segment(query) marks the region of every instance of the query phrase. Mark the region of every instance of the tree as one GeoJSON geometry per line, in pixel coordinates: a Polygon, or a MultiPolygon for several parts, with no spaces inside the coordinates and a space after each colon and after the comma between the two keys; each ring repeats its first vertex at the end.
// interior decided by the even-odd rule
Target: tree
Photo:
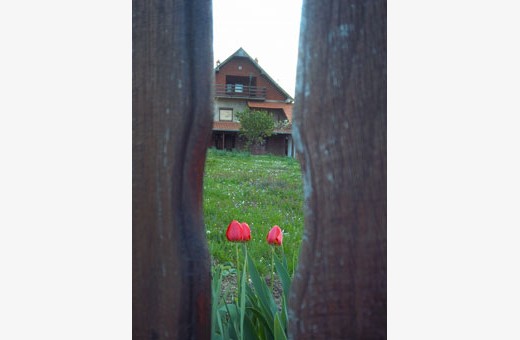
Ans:
{"type": "Polygon", "coordinates": [[[275,123],[271,114],[266,111],[250,110],[245,110],[237,113],[237,117],[241,124],[240,135],[246,138],[246,147],[256,146],[260,146],[264,144],[267,137],[271,136],[275,127],[275,123]]]}

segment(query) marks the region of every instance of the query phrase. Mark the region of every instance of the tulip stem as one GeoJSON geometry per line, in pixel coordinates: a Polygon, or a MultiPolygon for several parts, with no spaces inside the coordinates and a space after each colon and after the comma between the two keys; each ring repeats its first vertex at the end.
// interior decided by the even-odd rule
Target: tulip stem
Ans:
{"type": "Polygon", "coordinates": [[[236,271],[237,283],[238,285],[239,276],[240,278],[239,271],[239,256],[238,243],[235,243],[236,247],[236,260],[237,258],[236,265],[236,271]]]}
{"type": "Polygon", "coordinates": [[[240,288],[240,315],[240,339],[243,340],[244,338],[244,327],[245,309],[246,295],[247,273],[247,247],[245,243],[243,245],[244,263],[243,268],[243,272],[241,277],[240,288]]]}
{"type": "Polygon", "coordinates": [[[274,298],[274,289],[273,291],[274,283],[274,252],[275,250],[273,245],[272,248],[272,255],[271,272],[271,291],[274,298]]]}

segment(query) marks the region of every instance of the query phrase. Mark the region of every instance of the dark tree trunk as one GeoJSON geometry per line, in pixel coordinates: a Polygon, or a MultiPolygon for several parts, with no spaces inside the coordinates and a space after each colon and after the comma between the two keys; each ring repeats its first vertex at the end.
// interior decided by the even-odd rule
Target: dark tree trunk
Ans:
{"type": "Polygon", "coordinates": [[[302,165],[306,206],[304,235],[301,254],[290,297],[290,338],[299,339],[386,339],[386,215],[386,28],[386,0],[368,1],[308,0],[304,2],[301,31],[293,132],[295,143],[302,165]]]}
{"type": "Polygon", "coordinates": [[[133,0],[133,162],[133,264],[133,339],[210,339],[210,265],[204,230],[202,207],[202,187],[206,148],[211,134],[212,90],[213,81],[212,62],[212,21],[210,0],[137,1],[133,0]]]}

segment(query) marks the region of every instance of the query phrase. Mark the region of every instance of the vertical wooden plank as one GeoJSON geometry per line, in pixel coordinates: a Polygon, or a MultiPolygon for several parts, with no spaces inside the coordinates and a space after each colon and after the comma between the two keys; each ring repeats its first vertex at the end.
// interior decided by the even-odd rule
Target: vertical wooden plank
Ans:
{"type": "Polygon", "coordinates": [[[213,82],[212,61],[212,21],[210,0],[159,0],[143,1],[133,0],[133,159],[132,163],[133,177],[133,339],[210,339],[210,264],[204,230],[202,208],[202,182],[206,150],[211,135],[212,89],[213,82]]]}
{"type": "Polygon", "coordinates": [[[301,32],[293,130],[294,141],[303,170],[305,201],[305,228],[300,259],[290,296],[290,338],[296,339],[386,339],[386,208],[386,0],[304,0],[301,32]]]}

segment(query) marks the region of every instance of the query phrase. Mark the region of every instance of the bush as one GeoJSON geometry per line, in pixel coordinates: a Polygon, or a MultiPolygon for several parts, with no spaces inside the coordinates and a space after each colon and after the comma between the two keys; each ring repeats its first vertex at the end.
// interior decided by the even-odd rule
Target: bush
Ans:
{"type": "Polygon", "coordinates": [[[246,147],[249,147],[257,145],[263,145],[266,138],[272,135],[275,127],[275,122],[271,114],[265,111],[248,110],[237,113],[237,117],[241,124],[240,133],[246,140],[246,147]]]}

